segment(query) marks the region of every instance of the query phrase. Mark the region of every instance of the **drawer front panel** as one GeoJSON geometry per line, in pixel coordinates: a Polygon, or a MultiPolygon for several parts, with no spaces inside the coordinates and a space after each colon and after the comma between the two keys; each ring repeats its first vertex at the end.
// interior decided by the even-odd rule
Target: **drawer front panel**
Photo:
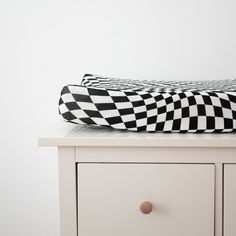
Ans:
{"type": "Polygon", "coordinates": [[[224,166],[224,236],[235,236],[236,234],[236,165],[234,164],[228,164],[224,166]]]}
{"type": "Polygon", "coordinates": [[[214,236],[214,165],[196,164],[94,164],[78,164],[78,236],[89,236],[93,235],[100,236],[142,236],[146,235],[151,236],[155,236],[159,235],[164,236],[214,236]],[[148,204],[144,203],[148,200],[148,204]]]}

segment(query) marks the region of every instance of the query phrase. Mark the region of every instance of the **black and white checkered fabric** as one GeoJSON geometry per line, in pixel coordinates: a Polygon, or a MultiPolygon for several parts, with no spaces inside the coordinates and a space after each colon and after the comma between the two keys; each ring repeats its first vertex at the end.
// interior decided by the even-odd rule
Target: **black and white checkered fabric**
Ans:
{"type": "Polygon", "coordinates": [[[62,90],[59,105],[59,112],[66,121],[78,124],[88,124],[112,127],[116,129],[120,129],[136,131],[163,132],[236,132],[236,80],[192,81],[174,81],[134,80],[110,78],[86,74],[83,79],[81,85],[67,85],[62,90]]]}

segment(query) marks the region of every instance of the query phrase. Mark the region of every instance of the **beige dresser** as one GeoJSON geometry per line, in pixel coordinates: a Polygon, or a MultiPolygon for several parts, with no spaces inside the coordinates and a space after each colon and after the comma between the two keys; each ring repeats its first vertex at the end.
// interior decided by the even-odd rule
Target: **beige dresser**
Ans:
{"type": "Polygon", "coordinates": [[[111,129],[85,126],[70,126],[62,124],[56,130],[39,138],[39,146],[54,146],[58,148],[60,200],[60,216],[61,236],[180,236],[236,236],[236,134],[177,134],[143,133],[116,131],[111,129]]]}

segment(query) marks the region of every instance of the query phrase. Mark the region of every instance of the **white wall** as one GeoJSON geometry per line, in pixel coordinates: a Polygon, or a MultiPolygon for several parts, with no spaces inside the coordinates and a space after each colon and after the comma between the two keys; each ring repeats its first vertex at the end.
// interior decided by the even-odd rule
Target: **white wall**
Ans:
{"type": "Polygon", "coordinates": [[[37,136],[40,131],[59,118],[57,111],[57,104],[61,87],[65,84],[78,82],[84,73],[93,73],[111,76],[146,79],[213,79],[236,78],[236,0],[229,0],[105,0],[0,0],[0,138],[0,236],[55,236],[59,234],[57,173],[56,149],[37,148],[37,136]]]}

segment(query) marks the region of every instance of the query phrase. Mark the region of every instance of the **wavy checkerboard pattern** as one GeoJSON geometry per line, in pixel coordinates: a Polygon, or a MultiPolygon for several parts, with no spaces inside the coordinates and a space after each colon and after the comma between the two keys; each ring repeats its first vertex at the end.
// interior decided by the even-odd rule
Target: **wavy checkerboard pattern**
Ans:
{"type": "Polygon", "coordinates": [[[59,112],[64,119],[69,122],[79,124],[89,124],[94,125],[107,126],[118,129],[137,131],[162,132],[195,132],[199,133],[206,132],[236,132],[236,80],[202,81],[161,81],[133,80],[110,78],[86,74],[83,79],[81,85],[67,85],[62,90],[59,105],[59,112]]]}

